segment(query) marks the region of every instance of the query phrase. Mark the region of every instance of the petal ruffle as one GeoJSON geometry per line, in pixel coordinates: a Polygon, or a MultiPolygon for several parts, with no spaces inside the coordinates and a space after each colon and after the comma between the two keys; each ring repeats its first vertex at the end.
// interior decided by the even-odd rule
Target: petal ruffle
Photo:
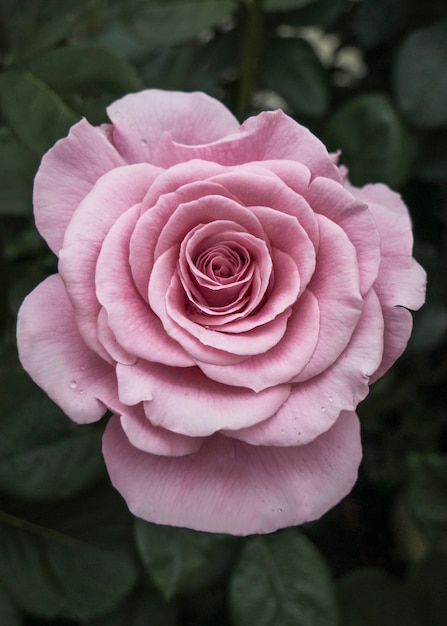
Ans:
{"type": "Polygon", "coordinates": [[[103,452],[112,482],[125,499],[131,511],[137,516],[156,523],[187,527],[203,531],[243,535],[272,532],[282,527],[294,525],[317,519],[349,493],[357,478],[357,471],[361,456],[359,425],[356,414],[344,412],[331,429],[309,445],[284,448],[270,448],[251,446],[220,435],[208,439],[197,453],[179,457],[163,457],[142,452],[131,446],[116,417],[111,419],[104,435],[103,452]]]}
{"type": "Polygon", "coordinates": [[[110,170],[127,164],[114,147],[105,128],[97,128],[92,126],[84,119],[72,127],[68,136],[58,141],[44,156],[34,182],[34,195],[33,200],[36,224],[39,231],[53,251],[58,254],[63,242],[66,229],[76,208],[89,192],[100,177],[110,170]]]}
{"type": "Polygon", "coordinates": [[[124,404],[131,405],[144,401],[146,414],[153,425],[161,426],[174,432],[190,436],[208,436],[223,428],[240,428],[254,424],[266,419],[275,413],[288,397],[290,390],[289,385],[279,385],[259,393],[242,388],[230,387],[211,381],[196,368],[178,369],[140,361],[132,366],[117,364],[117,375],[120,401],[124,404]]]}
{"type": "Polygon", "coordinates": [[[124,213],[142,200],[151,184],[161,170],[148,164],[139,164],[115,169],[101,178],[77,209],[67,229],[59,259],[59,271],[64,281],[75,312],[79,330],[87,344],[106,359],[107,354],[97,337],[97,319],[100,309],[95,290],[95,280],[96,264],[105,236],[118,218],[124,213]]]}
{"type": "Polygon", "coordinates": [[[150,89],[138,93],[130,94],[112,103],[107,109],[109,117],[113,124],[113,140],[118,149],[128,163],[147,162],[154,162],[153,156],[160,139],[165,133],[175,141],[189,145],[201,144],[215,141],[239,129],[239,123],[223,104],[201,92],[188,93],[150,89]]]}
{"type": "Polygon", "coordinates": [[[161,138],[154,157],[154,163],[163,167],[167,167],[196,158],[231,166],[257,161],[284,159],[294,161],[303,164],[311,171],[313,176],[324,176],[342,183],[342,178],[338,167],[334,164],[323,143],[316,138],[310,131],[296,122],[281,111],[281,110],[263,112],[245,121],[238,131],[212,143],[200,145],[186,145],[167,134],[161,138]]]}
{"type": "Polygon", "coordinates": [[[24,301],[20,310],[18,320],[18,342],[20,358],[23,366],[32,378],[71,419],[79,423],[89,423],[99,420],[105,413],[116,393],[116,378],[114,368],[87,347],[77,330],[74,313],[63,283],[59,275],[53,275],[40,284],[24,301]]]}

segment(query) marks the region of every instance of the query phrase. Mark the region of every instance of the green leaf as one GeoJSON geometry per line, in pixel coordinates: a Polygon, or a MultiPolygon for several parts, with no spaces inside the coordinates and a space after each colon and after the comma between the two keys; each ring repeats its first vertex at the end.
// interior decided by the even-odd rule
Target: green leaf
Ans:
{"type": "Polygon", "coordinates": [[[225,72],[238,67],[238,39],[237,30],[233,30],[228,33],[221,34],[205,45],[190,43],[179,46],[165,46],[152,51],[139,63],[139,70],[144,81],[147,86],[165,89],[179,89],[187,91],[201,90],[212,94],[221,83],[225,82],[225,72]]]}
{"type": "Polygon", "coordinates": [[[90,118],[93,110],[95,114],[92,123],[101,123],[105,114],[105,106],[118,97],[143,88],[143,84],[133,66],[110,50],[96,45],[85,44],[65,47],[49,51],[29,64],[31,72],[56,92],[75,110],[80,114],[90,118]]]}
{"type": "Polygon", "coordinates": [[[60,499],[78,492],[91,485],[104,475],[104,467],[101,450],[102,429],[97,426],[78,426],[72,423],[20,369],[12,358],[2,359],[2,366],[0,370],[0,395],[2,399],[2,423],[0,441],[0,488],[3,492],[29,500],[50,499],[60,499]]]}
{"type": "Polygon", "coordinates": [[[224,535],[204,533],[192,530],[152,524],[136,518],[135,523],[135,535],[137,548],[149,576],[166,599],[170,598],[189,589],[205,579],[209,583],[219,574],[220,564],[225,568],[227,566],[228,546],[232,539],[224,535]]]}
{"type": "Polygon", "coordinates": [[[16,608],[12,602],[6,590],[0,585],[0,624],[7,626],[20,626],[22,623],[18,612],[16,608]]]}
{"type": "Polygon", "coordinates": [[[337,608],[332,580],[326,564],[322,556],[309,540],[296,529],[289,529],[269,536],[248,538],[232,577],[230,590],[231,604],[235,626],[298,626],[335,626],[338,622],[337,608]]]}
{"type": "Polygon", "coordinates": [[[297,9],[307,6],[316,2],[316,0],[264,0],[263,7],[265,11],[286,11],[290,10],[297,9]]]}
{"type": "Polygon", "coordinates": [[[11,132],[7,127],[0,127],[0,215],[20,215],[27,216],[31,214],[32,200],[32,187],[33,179],[38,163],[35,157],[11,132]]]}
{"type": "Polygon", "coordinates": [[[276,39],[266,50],[266,55],[260,80],[261,87],[267,88],[276,92],[285,99],[293,112],[298,116],[305,116],[313,118],[321,117],[326,111],[329,100],[329,87],[326,73],[312,48],[307,42],[297,39],[276,39]]]}
{"type": "Polygon", "coordinates": [[[412,171],[416,150],[415,140],[399,117],[387,95],[380,93],[371,93],[356,97],[341,106],[332,117],[326,127],[324,135],[329,150],[342,150],[341,160],[349,167],[349,178],[355,185],[362,185],[371,182],[383,182],[395,188],[402,186],[408,179],[412,171]]]}
{"type": "Polygon", "coordinates": [[[411,597],[402,584],[393,579],[387,572],[370,568],[358,570],[347,575],[339,582],[339,596],[341,611],[341,626],[424,626],[415,615],[414,607],[411,602],[411,597]]]}
{"type": "Polygon", "coordinates": [[[145,0],[129,0],[123,10],[122,18],[125,26],[133,35],[154,47],[161,45],[185,42],[195,38],[206,29],[214,26],[230,15],[237,4],[232,0],[153,0],[149,3],[145,0]]]}
{"type": "Polygon", "coordinates": [[[71,111],[56,93],[31,73],[7,72],[0,76],[0,102],[5,120],[13,131],[27,147],[39,156],[45,152],[61,137],[66,135],[69,129],[79,118],[75,113],[71,111]]]}
{"type": "Polygon", "coordinates": [[[324,27],[330,27],[335,20],[348,3],[347,0],[317,0],[312,3],[280,16],[281,20],[281,24],[286,24],[299,27],[304,26],[311,26],[320,25],[324,27]]]}
{"type": "Polygon", "coordinates": [[[160,595],[153,590],[144,588],[128,597],[114,612],[95,619],[83,622],[83,626],[180,626],[180,622],[177,617],[175,609],[172,604],[167,604],[160,595]]]}
{"type": "Polygon", "coordinates": [[[447,606],[445,594],[445,586],[447,578],[447,560],[444,556],[437,554],[431,554],[423,561],[415,565],[410,571],[408,576],[407,585],[410,594],[411,594],[419,616],[421,626],[445,626],[447,623],[447,606]]]}
{"type": "Polygon", "coordinates": [[[393,78],[393,86],[397,104],[402,112],[414,126],[425,128],[433,128],[445,125],[447,121],[447,73],[445,69],[447,65],[447,20],[443,20],[428,27],[412,32],[403,42],[398,50],[395,60],[393,78]]]}
{"type": "Polygon", "coordinates": [[[26,517],[0,512],[0,577],[14,601],[22,610],[37,616],[50,618],[85,619],[92,618],[111,610],[128,593],[135,581],[137,572],[132,555],[123,545],[118,534],[121,530],[122,505],[113,492],[100,492],[96,491],[77,499],[51,508],[38,511],[26,510],[26,517]]]}
{"type": "Polygon", "coordinates": [[[410,467],[407,494],[408,502],[417,522],[418,522],[432,544],[434,548],[440,549],[447,555],[447,455],[427,454],[412,454],[409,459],[410,467]]]}
{"type": "Polygon", "coordinates": [[[96,6],[100,4],[100,0],[49,0],[22,0],[15,3],[15,11],[9,13],[9,21],[8,29],[11,34],[14,59],[21,61],[27,60],[58,43],[68,36],[96,6]]]}
{"type": "Polygon", "coordinates": [[[367,48],[372,48],[393,39],[405,25],[406,12],[404,7],[408,0],[363,0],[356,8],[352,21],[352,28],[361,46],[367,48]]]}

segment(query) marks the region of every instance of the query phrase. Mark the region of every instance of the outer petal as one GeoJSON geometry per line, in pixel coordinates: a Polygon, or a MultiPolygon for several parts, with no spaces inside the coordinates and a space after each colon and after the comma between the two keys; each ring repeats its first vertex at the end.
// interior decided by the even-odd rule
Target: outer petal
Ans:
{"type": "Polygon", "coordinates": [[[413,325],[413,319],[411,314],[407,309],[400,307],[386,308],[383,313],[385,322],[384,341],[384,353],[380,366],[371,378],[371,384],[377,380],[388,371],[388,370],[401,355],[405,349],[410,338],[413,325]]]}
{"type": "Polygon", "coordinates": [[[117,364],[117,373],[120,399],[123,404],[133,405],[145,400],[145,412],[153,425],[161,426],[174,432],[192,436],[207,436],[223,428],[239,428],[251,425],[267,418],[275,413],[288,397],[290,390],[289,385],[280,385],[257,394],[244,388],[228,387],[209,380],[197,369],[189,368],[179,372],[178,369],[141,361],[131,366],[117,364]]]}
{"type": "Polygon", "coordinates": [[[106,411],[112,398],[116,397],[116,378],[114,369],[87,347],[78,333],[73,310],[61,279],[59,275],[53,275],[40,284],[25,300],[19,312],[18,325],[18,341],[20,358],[23,366],[33,379],[66,414],[78,423],[87,423],[99,420],[106,411]]]}
{"type": "Polygon", "coordinates": [[[283,527],[300,524],[318,518],[342,499],[350,490],[355,482],[361,453],[358,419],[354,413],[343,413],[332,429],[307,446],[280,448],[255,447],[218,435],[207,440],[196,454],[180,457],[162,457],[141,452],[129,443],[116,418],[110,421],[104,436],[103,451],[112,483],[125,498],[130,509],[136,515],[152,522],[192,528],[203,531],[243,535],[272,532],[283,527]]]}
{"type": "Polygon", "coordinates": [[[66,228],[75,210],[101,176],[110,170],[125,164],[125,161],[112,144],[105,129],[92,127],[86,120],[82,120],[72,127],[68,136],[58,141],[44,156],[34,182],[34,208],[37,227],[51,249],[57,254],[61,248],[66,228]]]}
{"type": "Polygon", "coordinates": [[[187,93],[152,89],[128,95],[112,103],[107,110],[114,127],[113,134],[114,143],[128,163],[153,162],[153,155],[160,139],[165,132],[175,141],[189,145],[213,142],[236,130],[239,126],[238,122],[225,106],[218,101],[201,92],[187,93]]]}
{"type": "Polygon", "coordinates": [[[106,352],[98,340],[96,323],[100,308],[95,291],[95,278],[96,264],[105,236],[117,219],[131,207],[141,201],[154,179],[160,170],[146,163],[118,168],[102,177],[77,209],[67,229],[63,246],[60,252],[59,271],[65,283],[76,314],[77,321],[81,334],[90,347],[106,358],[106,352]]]}
{"type": "Polygon", "coordinates": [[[421,307],[425,299],[426,273],[412,257],[413,239],[411,221],[407,208],[398,194],[382,184],[371,184],[360,189],[353,187],[349,187],[350,191],[359,199],[367,203],[376,222],[381,238],[381,246],[382,260],[378,279],[375,284],[375,288],[384,306],[392,306],[399,305],[415,310],[421,307]]]}
{"type": "Polygon", "coordinates": [[[360,289],[362,294],[367,293],[373,284],[377,277],[381,260],[381,242],[376,224],[367,206],[354,198],[340,185],[326,178],[319,177],[313,180],[305,197],[315,211],[324,215],[342,227],[343,231],[348,235],[349,239],[355,248],[360,275],[360,289]]]}
{"type": "Polygon", "coordinates": [[[333,363],[348,344],[362,311],[363,303],[359,289],[359,273],[355,249],[342,229],[322,215],[317,215],[320,227],[320,245],[317,257],[316,270],[308,288],[318,299],[320,311],[320,331],[317,345],[311,360],[302,371],[296,380],[303,381],[309,379],[325,370],[333,363]]]}
{"type": "Polygon", "coordinates": [[[161,140],[154,157],[154,163],[163,167],[168,167],[181,162],[197,158],[227,165],[239,165],[244,163],[274,159],[287,159],[301,163],[308,167],[314,176],[325,176],[342,183],[342,178],[338,168],[333,163],[324,145],[307,129],[296,122],[278,109],[272,112],[263,112],[256,116],[250,118],[240,127],[239,131],[214,142],[201,145],[182,145],[182,141],[165,134],[161,140]]]}

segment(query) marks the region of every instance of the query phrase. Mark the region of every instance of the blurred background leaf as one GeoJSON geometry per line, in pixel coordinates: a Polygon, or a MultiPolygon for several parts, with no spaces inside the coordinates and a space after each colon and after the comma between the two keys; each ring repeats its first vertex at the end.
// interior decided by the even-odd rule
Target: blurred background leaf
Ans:
{"type": "Polygon", "coordinates": [[[235,626],[249,626],[254,623],[260,626],[274,626],[278,624],[285,626],[335,626],[338,622],[338,616],[334,590],[329,570],[323,557],[308,539],[296,529],[290,529],[263,537],[254,537],[247,540],[231,579],[230,597],[235,626]]]}

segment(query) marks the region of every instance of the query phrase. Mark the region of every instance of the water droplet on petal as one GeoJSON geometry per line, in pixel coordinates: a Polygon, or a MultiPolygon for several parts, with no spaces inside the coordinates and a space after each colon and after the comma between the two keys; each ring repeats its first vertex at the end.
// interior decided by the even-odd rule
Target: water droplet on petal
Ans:
{"type": "Polygon", "coordinates": [[[327,409],[326,408],[325,406],[322,406],[320,410],[321,410],[322,413],[325,413],[327,409]]]}
{"type": "Polygon", "coordinates": [[[72,389],[76,389],[77,385],[77,381],[73,380],[72,380],[69,385],[70,388],[72,389]]]}
{"type": "Polygon", "coordinates": [[[331,402],[333,402],[333,396],[329,395],[328,397],[328,401],[331,402]]]}
{"type": "Polygon", "coordinates": [[[143,145],[147,145],[147,140],[143,138],[141,140],[141,144],[143,145]]]}

